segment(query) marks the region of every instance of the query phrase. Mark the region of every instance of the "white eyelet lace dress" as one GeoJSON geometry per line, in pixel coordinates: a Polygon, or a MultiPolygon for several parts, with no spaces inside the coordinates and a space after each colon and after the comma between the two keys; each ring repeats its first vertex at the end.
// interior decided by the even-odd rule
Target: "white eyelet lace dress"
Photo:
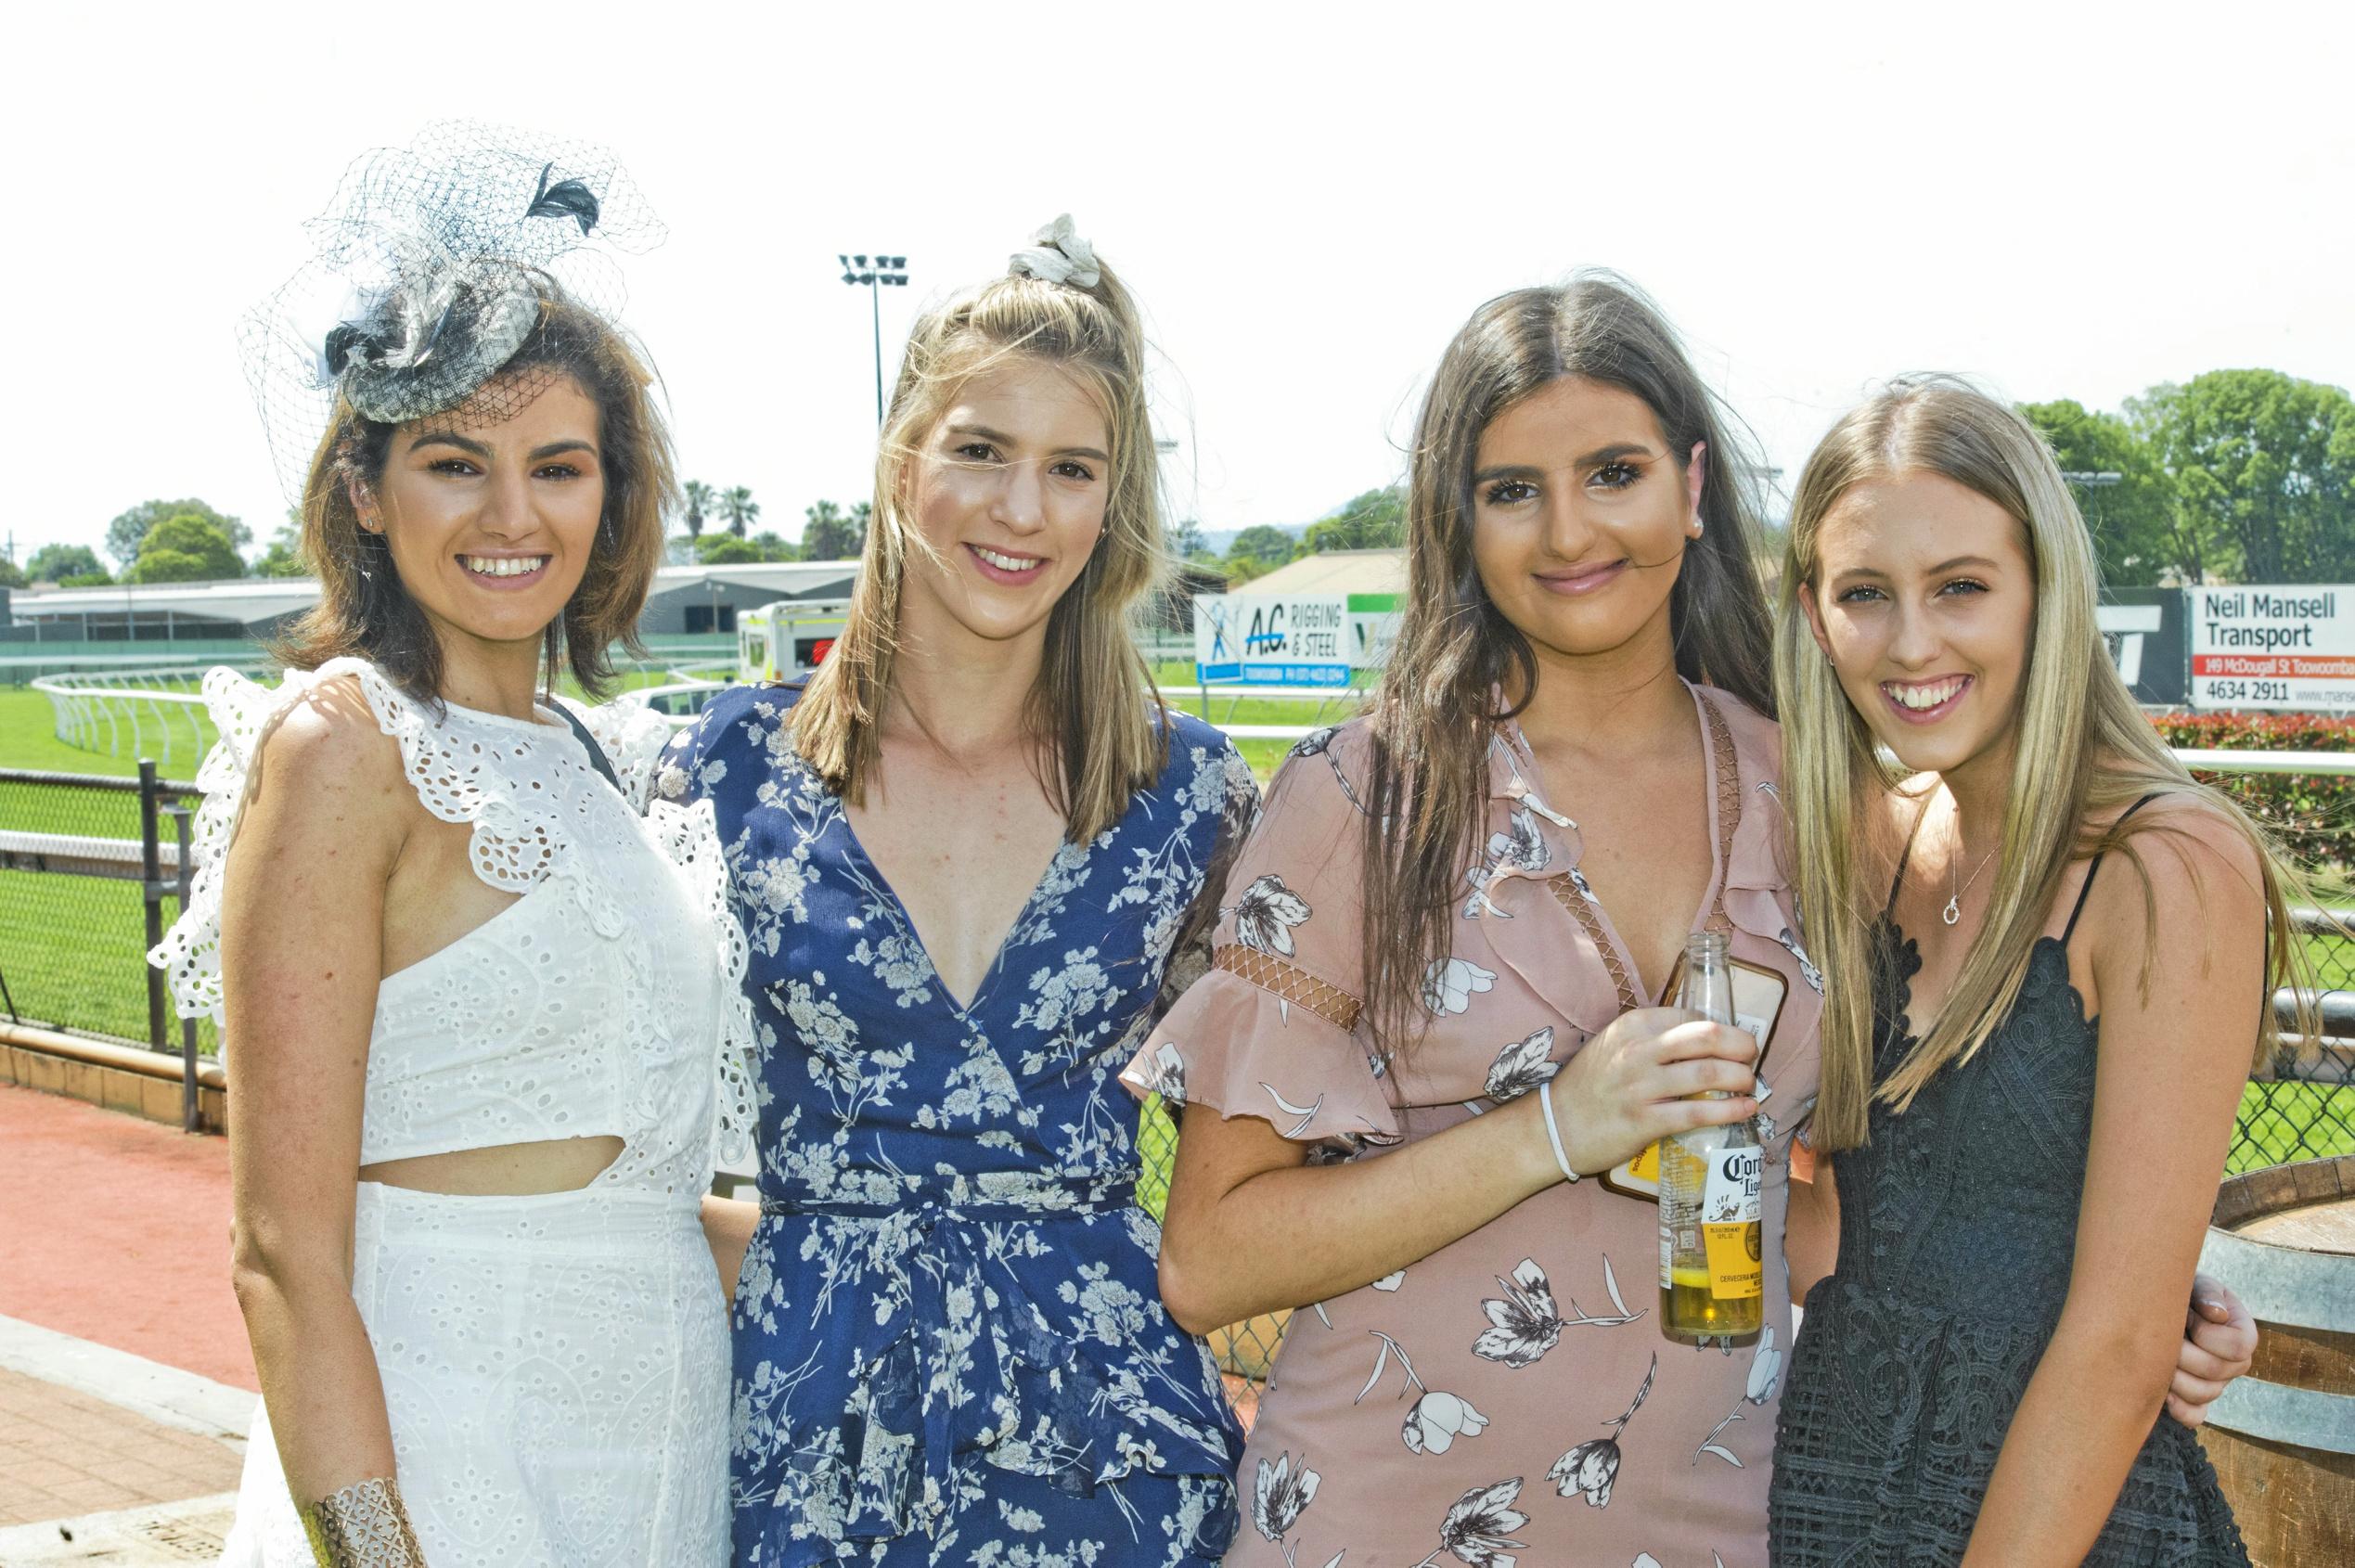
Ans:
{"type": "MultiPolygon", "coordinates": [[[[380,983],[366,1074],[362,1163],[550,1139],[617,1135],[624,1151],[584,1189],[527,1197],[454,1196],[358,1184],[353,1290],[380,1371],[403,1494],[432,1568],[720,1567],[727,1562],[728,1329],[721,1284],[698,1216],[714,1168],[715,1126],[748,1127],[750,1015],[740,992],[746,945],[725,900],[725,876],[708,803],[637,815],[667,726],[644,708],[576,709],[608,755],[629,798],[596,773],[575,735],[553,713],[535,723],[449,706],[439,719],[363,661],[340,659],[269,690],[224,669],[209,674],[203,690],[222,739],[203,766],[191,906],[156,952],[183,1012],[219,1011],[222,862],[264,727],[297,694],[335,675],[354,675],[425,806],[442,821],[471,823],[470,861],[483,880],[520,897],[485,924],[380,983]]],[[[312,1562],[264,1413],[252,1431],[225,1563],[244,1568],[306,1568],[312,1562]]],[[[237,1021],[223,1019],[233,1087],[237,1021]]]]}

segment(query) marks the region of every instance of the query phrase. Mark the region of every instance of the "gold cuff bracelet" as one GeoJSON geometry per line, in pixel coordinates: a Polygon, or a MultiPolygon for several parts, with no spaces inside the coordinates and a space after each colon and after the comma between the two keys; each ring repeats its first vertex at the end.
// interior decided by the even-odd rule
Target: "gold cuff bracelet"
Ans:
{"type": "Polygon", "coordinates": [[[354,1484],[300,1510],[317,1568],[424,1568],[424,1558],[394,1480],[386,1476],[354,1484]]]}

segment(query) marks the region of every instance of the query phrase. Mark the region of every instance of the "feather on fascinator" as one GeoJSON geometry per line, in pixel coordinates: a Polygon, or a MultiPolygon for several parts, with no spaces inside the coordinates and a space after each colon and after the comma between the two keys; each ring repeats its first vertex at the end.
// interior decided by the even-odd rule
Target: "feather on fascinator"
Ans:
{"type": "Polygon", "coordinates": [[[497,375],[539,322],[544,302],[559,297],[614,323],[626,297],[614,252],[641,253],[664,238],[664,227],[610,151],[589,144],[470,122],[444,122],[427,125],[408,147],[373,149],[352,163],[328,212],[303,225],[317,252],[292,279],[242,318],[238,344],[284,488],[296,503],[340,392],[362,417],[394,424],[463,407],[473,423],[507,418],[546,389],[497,375]]]}

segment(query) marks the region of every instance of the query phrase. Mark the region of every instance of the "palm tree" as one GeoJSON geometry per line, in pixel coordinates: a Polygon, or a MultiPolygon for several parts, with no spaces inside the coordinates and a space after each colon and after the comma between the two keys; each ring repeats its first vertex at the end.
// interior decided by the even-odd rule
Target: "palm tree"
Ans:
{"type": "Polygon", "coordinates": [[[714,509],[716,495],[713,485],[699,480],[688,480],[681,488],[688,508],[684,521],[689,539],[700,538],[707,511],[714,509]]]}
{"type": "Polygon", "coordinates": [[[748,523],[758,516],[761,508],[753,498],[749,487],[740,486],[732,487],[718,498],[717,512],[727,521],[729,532],[739,538],[746,537],[748,523]]]}

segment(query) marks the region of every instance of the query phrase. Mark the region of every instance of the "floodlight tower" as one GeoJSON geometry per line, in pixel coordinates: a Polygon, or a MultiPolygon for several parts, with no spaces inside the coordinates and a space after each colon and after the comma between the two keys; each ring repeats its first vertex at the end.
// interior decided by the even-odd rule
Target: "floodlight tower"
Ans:
{"type": "Polygon", "coordinates": [[[837,254],[843,268],[843,280],[847,285],[869,287],[874,336],[876,401],[879,427],[882,422],[884,415],[882,367],[880,331],[880,288],[885,286],[905,287],[908,282],[905,255],[837,254]]]}

